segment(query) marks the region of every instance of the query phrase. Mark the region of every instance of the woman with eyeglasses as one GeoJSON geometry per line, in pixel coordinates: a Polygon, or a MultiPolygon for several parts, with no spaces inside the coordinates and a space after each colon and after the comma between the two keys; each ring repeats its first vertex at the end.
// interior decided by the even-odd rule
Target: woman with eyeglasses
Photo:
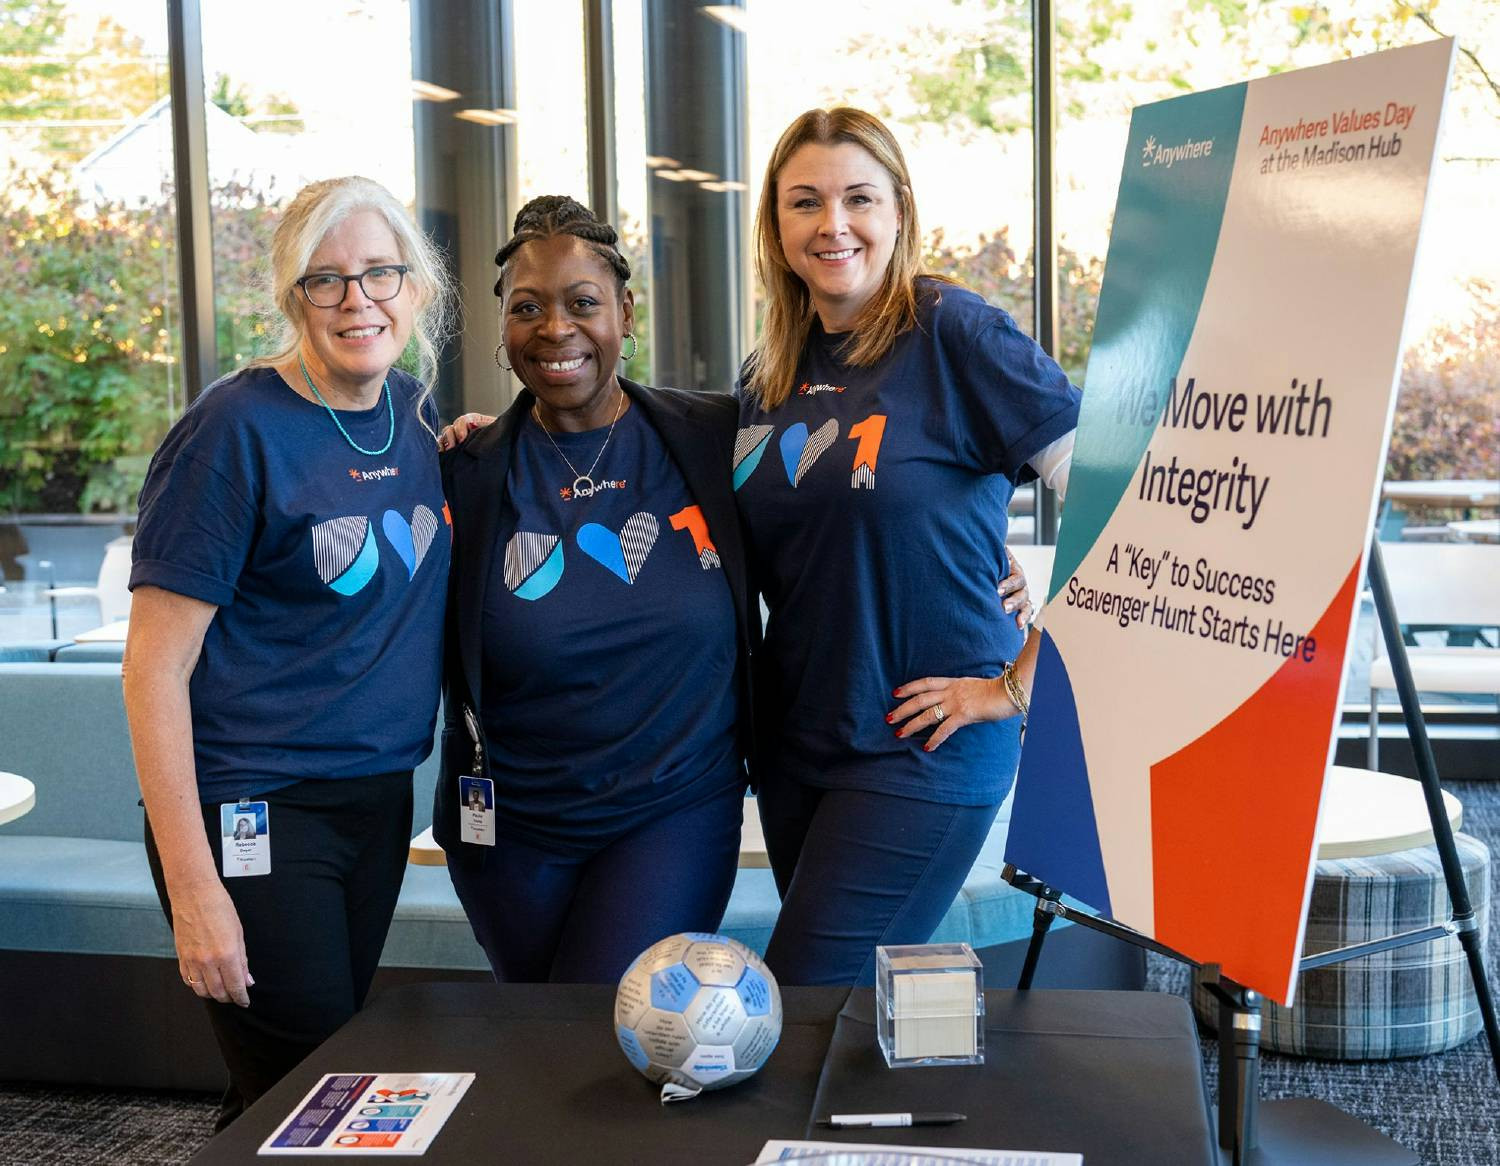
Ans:
{"type": "Polygon", "coordinates": [[[210,385],[173,427],[154,456],[141,495],[131,583],[134,595],[124,666],[125,701],[146,814],[146,852],[175,940],[182,979],[206,1004],[230,1077],[217,1122],[223,1128],[363,1005],[386,936],[407,862],[414,768],[431,749],[440,678],[440,640],[448,575],[450,531],[437,464],[430,386],[450,301],[448,281],[436,251],[389,192],[366,178],[312,183],[289,204],[273,236],[270,272],[281,328],[277,351],[210,385]],[[414,339],[423,381],[392,367],[414,339]]]}
{"type": "Polygon", "coordinates": [[[434,836],[447,853],[449,874],[498,980],[615,982],[639,951],[667,934],[717,928],[736,875],[746,776],[739,733],[752,635],[758,635],[728,475],[738,408],[730,397],[640,386],[617,373],[622,353],[634,352],[634,302],[615,230],[571,198],[546,195],[519,210],[511,239],[497,254],[503,342],[495,356],[526,386],[505,414],[443,460],[444,481],[454,518],[454,586],[449,615],[443,764],[433,810],[434,836]]]}
{"type": "Polygon", "coordinates": [[[766,291],[765,326],[743,377],[734,480],[756,574],[771,615],[755,675],[759,809],[783,907],[765,953],[769,966],[788,983],[871,983],[877,944],[925,943],[955,899],[1014,778],[1036,649],[1005,614],[996,584],[1007,572],[1007,506],[1016,484],[1041,476],[1054,486],[1064,485],[1081,398],[1066,377],[1008,315],[952,281],[923,273],[916,206],[900,145],[881,121],[855,108],[802,114],[783,134],[768,165],[756,222],[757,269],[766,291]]]}

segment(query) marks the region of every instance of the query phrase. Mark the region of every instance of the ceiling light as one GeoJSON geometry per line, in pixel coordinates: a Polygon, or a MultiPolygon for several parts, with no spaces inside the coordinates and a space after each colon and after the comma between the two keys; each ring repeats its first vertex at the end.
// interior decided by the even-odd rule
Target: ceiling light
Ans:
{"type": "Polygon", "coordinates": [[[644,157],[645,164],[650,168],[655,169],[667,168],[676,169],[682,165],[680,161],[674,158],[649,154],[644,157]]]}
{"type": "Polygon", "coordinates": [[[681,182],[689,180],[680,171],[673,169],[659,169],[654,172],[656,177],[675,182],[681,182]]]}
{"type": "Polygon", "coordinates": [[[732,181],[699,181],[700,188],[714,192],[728,192],[743,191],[748,188],[744,183],[732,181]]]}
{"type": "Polygon", "coordinates": [[[414,99],[437,102],[444,102],[453,100],[461,96],[460,92],[425,81],[413,79],[411,83],[411,87],[414,99]]]}
{"type": "Polygon", "coordinates": [[[679,168],[678,173],[685,179],[690,181],[699,182],[715,180],[719,177],[713,173],[695,169],[683,168],[679,168]]]}
{"type": "Polygon", "coordinates": [[[498,126],[515,124],[519,117],[518,110],[503,108],[488,109],[471,108],[462,110],[454,114],[456,118],[483,125],[498,126]]]}

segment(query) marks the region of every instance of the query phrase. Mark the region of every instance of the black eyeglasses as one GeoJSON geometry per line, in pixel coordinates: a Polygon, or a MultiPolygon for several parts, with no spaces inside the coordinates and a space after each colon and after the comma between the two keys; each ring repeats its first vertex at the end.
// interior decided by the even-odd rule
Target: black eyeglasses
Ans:
{"type": "Polygon", "coordinates": [[[373,302],[382,302],[392,299],[399,294],[409,267],[405,265],[380,265],[355,275],[344,275],[328,272],[309,274],[296,281],[311,305],[321,307],[336,307],[342,303],[347,293],[348,283],[355,282],[359,284],[364,295],[373,302]]]}

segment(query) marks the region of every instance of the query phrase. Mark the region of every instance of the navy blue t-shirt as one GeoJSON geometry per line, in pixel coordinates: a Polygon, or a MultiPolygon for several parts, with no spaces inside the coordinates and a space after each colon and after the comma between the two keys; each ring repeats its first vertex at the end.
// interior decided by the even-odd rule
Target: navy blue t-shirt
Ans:
{"type": "Polygon", "coordinates": [[[1015,775],[1020,719],[962,727],[931,754],[922,751],[925,734],[898,740],[885,720],[898,685],[927,676],[996,676],[1019,652],[1023,637],[1001,605],[996,586],[1005,573],[1006,510],[1015,485],[1033,476],[1026,461],[1076,426],[1080,393],[1007,314],[965,289],[923,283],[918,321],[876,366],[856,369],[839,358],[844,336],[824,334],[816,320],[788,401],[769,413],[743,392],[733,478],[769,614],[766,639],[767,664],[757,668],[758,759],[768,777],[782,772],[814,786],[856,789],[979,806],[1002,799],[1015,775]]]}
{"type": "MultiPolygon", "coordinates": [[[[593,474],[598,490],[581,498],[572,489],[574,474],[530,414],[520,425],[483,606],[483,715],[496,791],[498,830],[564,853],[594,849],[653,817],[746,783],[735,740],[737,640],[732,596],[706,523],[674,461],[640,407],[622,414],[593,474]]],[[[578,471],[587,472],[604,443],[607,427],[581,433],[555,433],[552,438],[578,471]]]]}
{"type": "MultiPolygon", "coordinates": [[[[326,410],[295,393],[272,368],[253,368],[232,373],[209,388],[172,428],[152,460],[141,496],[130,586],[151,585],[218,605],[190,683],[194,746],[200,797],[205,802],[258,794],[307,778],[359,777],[414,768],[431,750],[440,683],[441,639],[451,538],[433,438],[413,409],[419,386],[403,373],[390,373],[396,435],[387,453],[370,457],[351,448],[326,410]]],[[[384,397],[369,411],[340,411],[339,420],[361,447],[378,450],[389,433],[390,417],[384,397]]]]}

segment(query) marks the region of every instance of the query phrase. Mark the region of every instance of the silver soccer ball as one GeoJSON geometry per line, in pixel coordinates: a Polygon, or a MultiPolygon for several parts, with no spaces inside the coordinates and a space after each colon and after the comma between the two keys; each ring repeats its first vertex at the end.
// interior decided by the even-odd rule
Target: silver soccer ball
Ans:
{"type": "Polygon", "coordinates": [[[722,1088],[748,1078],[762,1066],[776,1045],[782,1029],[782,1006],[777,982],[761,958],[739,941],[712,933],[681,933],[658,941],[636,958],[621,978],[616,997],[615,1024],[617,1039],[630,1062],[651,1081],[663,1084],[663,1101],[693,1096],[702,1090],[722,1088]]]}

